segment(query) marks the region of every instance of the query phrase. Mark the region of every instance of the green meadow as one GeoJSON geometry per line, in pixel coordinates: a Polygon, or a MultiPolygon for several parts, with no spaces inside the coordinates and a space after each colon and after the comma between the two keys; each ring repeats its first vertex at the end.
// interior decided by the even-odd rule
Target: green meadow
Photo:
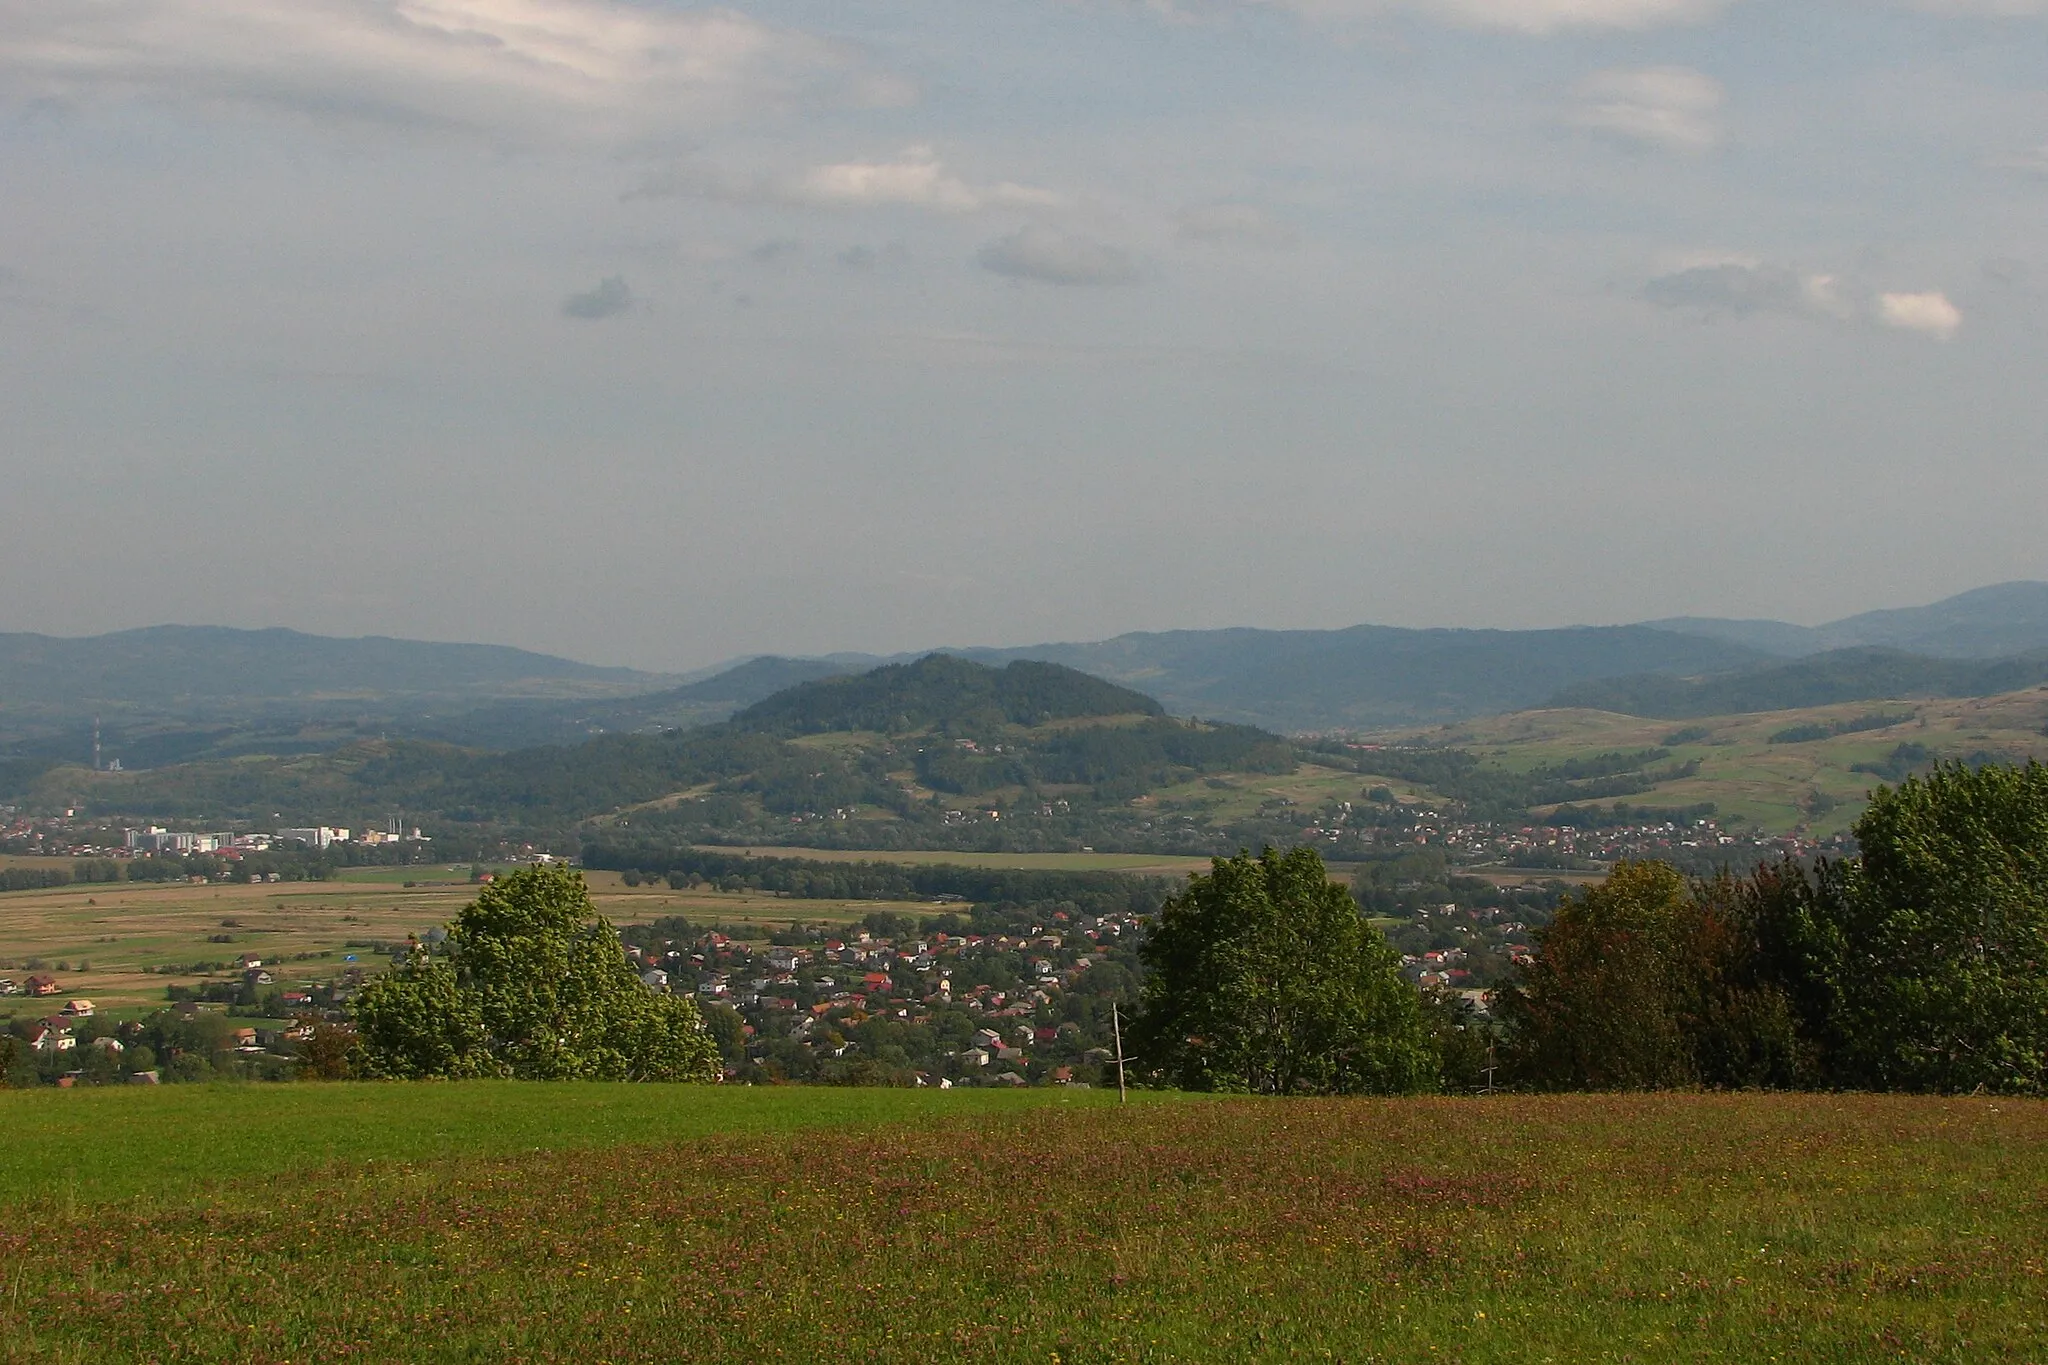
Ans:
{"type": "Polygon", "coordinates": [[[2048,1106],[2038,1102],[1833,1095],[1686,1095],[1146,1102],[1119,1108],[1108,1096],[502,1085],[354,1085],[9,1096],[0,1359],[15,1361],[973,1361],[1970,1362],[2048,1359],[2048,1106]]]}

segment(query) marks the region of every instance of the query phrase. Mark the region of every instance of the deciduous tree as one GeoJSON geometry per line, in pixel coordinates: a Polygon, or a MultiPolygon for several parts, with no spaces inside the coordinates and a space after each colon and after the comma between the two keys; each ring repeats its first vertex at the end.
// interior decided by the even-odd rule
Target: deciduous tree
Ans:
{"type": "Polygon", "coordinates": [[[1317,852],[1307,847],[1218,860],[1161,909],[1141,953],[1150,969],[1132,1039],[1145,1071],[1183,1088],[1271,1093],[1406,1093],[1432,1087],[1437,1063],[1421,1022],[1417,991],[1400,976],[1398,957],[1358,908],[1347,889],[1331,882],[1317,852]]]}
{"type": "Polygon", "coordinates": [[[720,1073],[718,1049],[690,1000],[657,994],[641,984],[610,924],[596,916],[580,874],[556,867],[536,867],[489,884],[451,927],[441,953],[417,949],[389,973],[365,986],[354,1011],[361,1042],[359,1069],[367,1076],[400,1078],[512,1077],[521,1079],[714,1080],[720,1073]]]}

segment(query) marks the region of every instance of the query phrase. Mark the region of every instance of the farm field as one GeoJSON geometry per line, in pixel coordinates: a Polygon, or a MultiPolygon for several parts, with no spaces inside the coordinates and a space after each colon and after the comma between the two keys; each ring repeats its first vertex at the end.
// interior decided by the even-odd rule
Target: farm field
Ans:
{"type": "Polygon", "coordinates": [[[1643,718],[1589,710],[1535,710],[1424,731],[1406,731],[1366,737],[1383,741],[1426,742],[1464,748],[1516,771],[1604,752],[1666,747],[1672,764],[1699,760],[1699,773],[1626,798],[1632,804],[1677,806],[1714,801],[1722,818],[1733,815],[1772,833],[1803,826],[1818,836],[1845,831],[1862,811],[1869,789],[1891,778],[1853,770],[1856,764],[1879,765],[1902,744],[1922,745],[1934,759],[1961,759],[1984,756],[2011,763],[2048,758],[2048,687],[1981,698],[1853,702],[1798,710],[1681,720],[1643,718]],[[1897,717],[1894,724],[1798,742],[1772,742],[1772,737],[1802,726],[1832,728],[1874,717],[1897,717]]]}
{"type": "Polygon", "coordinates": [[[745,853],[753,856],[795,858],[832,862],[874,862],[916,865],[949,864],[986,868],[1051,871],[1111,871],[1145,875],[1176,876],[1209,870],[1211,860],[1205,857],[1131,853],[1067,852],[1003,852],[989,853],[946,850],[897,850],[875,851],[823,849],[787,846],[755,846],[743,848],[699,844],[704,851],[730,854],[745,853]]]}
{"type": "MultiPolygon", "coordinates": [[[[1689,1095],[1111,1104],[1107,1097],[939,1113],[927,1095],[873,1096],[871,1110],[809,1128],[788,1125],[539,1151],[445,1150],[425,1160],[336,1159],[321,1144],[322,1106],[377,1104],[396,1087],[305,1086],[298,1138],[279,1136],[271,1174],[126,1200],[60,1187],[14,1201],[5,1239],[11,1286],[0,1298],[0,1359],[28,1361],[665,1360],[1014,1361],[1989,1361],[2048,1357],[2048,1107],[2037,1102],[1854,1096],[1689,1095]]],[[[187,1111],[150,1108],[158,1092],[127,1099],[120,1156],[146,1181],[156,1154],[179,1145],[187,1111]]],[[[472,1086],[442,1086],[405,1122],[416,1132],[435,1103],[466,1104],[472,1086]]],[[[553,1090],[568,1122],[590,1088],[553,1090]]],[[[74,1094],[19,1097],[61,1108],[74,1094]]],[[[808,1089],[791,1104],[836,1100],[808,1089]]]]}
{"type": "MultiPolygon", "coordinates": [[[[0,974],[21,978],[33,970],[54,976],[65,996],[87,996],[103,1011],[134,1013],[165,1004],[167,986],[237,977],[242,954],[257,954],[282,986],[328,980],[351,965],[375,966],[382,955],[374,945],[395,943],[452,919],[474,895],[466,867],[429,866],[398,869],[352,869],[337,881],[239,885],[121,883],[77,884],[46,891],[0,893],[0,974]]],[[[671,890],[664,885],[627,888],[615,873],[586,873],[598,909],[619,925],[670,916],[766,932],[794,920],[829,923],[853,921],[877,908],[902,909],[900,902],[794,901],[763,893],[671,890]]],[[[48,1013],[50,1001],[0,996],[0,1019],[48,1013]]]]}

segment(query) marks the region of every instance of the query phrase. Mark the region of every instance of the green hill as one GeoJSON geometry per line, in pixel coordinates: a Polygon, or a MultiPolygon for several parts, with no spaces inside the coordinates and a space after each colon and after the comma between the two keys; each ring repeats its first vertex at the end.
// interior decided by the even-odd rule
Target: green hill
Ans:
{"type": "Polygon", "coordinates": [[[1130,715],[1161,716],[1165,710],[1154,698],[1060,665],[1017,660],[999,669],[936,653],[911,663],[886,666],[856,675],[828,678],[797,685],[746,708],[734,718],[734,726],[744,730],[791,735],[841,731],[904,733],[935,724],[986,728],[1006,725],[1033,726],[1055,721],[1130,715]]]}
{"type": "Polygon", "coordinates": [[[535,832],[561,838],[587,826],[687,840],[771,842],[801,830],[807,840],[843,847],[1070,847],[1097,832],[1140,821],[1127,805],[1150,790],[1220,774],[1292,772],[1300,759],[1287,741],[1250,727],[1191,723],[1167,717],[1152,699],[1055,664],[1014,663],[1001,669],[937,656],[858,677],[801,683],[721,724],[659,734],[613,734],[571,744],[493,753],[413,740],[367,740],[319,754],[208,760],[119,775],[43,765],[0,766],[0,781],[34,808],[81,807],[97,815],[276,824],[355,823],[394,809],[447,830],[535,832]]]}
{"type": "Polygon", "coordinates": [[[2048,681],[2048,650],[1990,661],[1928,657],[1884,648],[1851,648],[1831,651],[1791,662],[1770,664],[1707,677],[1683,678],[1649,674],[1581,683],[1556,694],[1545,704],[1551,708],[1583,708],[1650,717],[1685,718],[1792,709],[1889,698],[1991,696],[2048,681]]]}

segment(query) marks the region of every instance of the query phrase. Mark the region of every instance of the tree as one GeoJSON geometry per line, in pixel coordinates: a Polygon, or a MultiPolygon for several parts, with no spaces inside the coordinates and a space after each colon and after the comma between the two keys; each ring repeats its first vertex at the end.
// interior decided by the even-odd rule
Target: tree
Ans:
{"type": "Polygon", "coordinates": [[[1889,789],[1879,788],[1853,830],[1862,849],[1828,915],[1833,1032],[1837,1038],[1839,1078],[1847,1084],[1889,1089],[2038,1093],[2048,1088],[2048,769],[2030,761],[2025,767],[1948,765],[1889,789]]]}
{"type": "Polygon", "coordinates": [[[1409,1093],[1431,1088],[1437,1064],[1421,1021],[1417,992],[1400,975],[1398,957],[1358,909],[1346,888],[1331,882],[1317,852],[1303,846],[1287,853],[1214,860],[1211,873],[1192,877],[1186,889],[1163,906],[1140,953],[1149,968],[1131,1038],[1143,1068],[1162,1080],[1190,1089],[1286,1093],[1409,1093]]]}
{"type": "Polygon", "coordinates": [[[366,1076],[396,1078],[512,1077],[521,1079],[716,1080],[720,1073],[718,1048],[689,999],[656,994],[640,982],[609,923],[596,917],[579,873],[543,865],[488,884],[450,928],[441,953],[416,949],[392,971],[363,988],[354,1012],[361,1043],[357,1066],[366,1076]]]}
{"type": "Polygon", "coordinates": [[[1693,884],[1662,862],[1624,862],[1602,883],[1564,901],[1550,925],[1537,933],[1537,955],[1495,999],[1496,1009],[1509,1031],[1511,1072],[1520,1083],[1553,1089],[1647,1089],[1680,1086],[1790,1086],[1811,1076],[1813,1051],[1802,1039],[1796,996],[1786,979],[1795,964],[1778,919],[1797,899],[1788,896],[1787,869],[1693,884]]]}

